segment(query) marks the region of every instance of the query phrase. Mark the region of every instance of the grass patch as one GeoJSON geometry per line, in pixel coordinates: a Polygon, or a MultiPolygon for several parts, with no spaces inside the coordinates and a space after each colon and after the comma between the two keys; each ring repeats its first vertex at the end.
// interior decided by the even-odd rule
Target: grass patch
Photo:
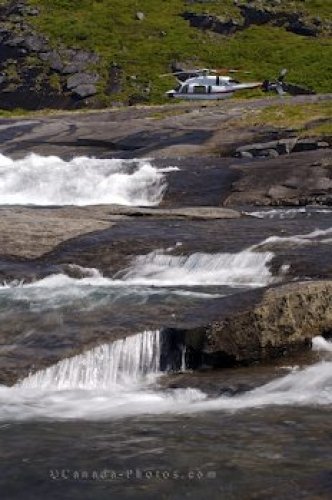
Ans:
{"type": "Polygon", "coordinates": [[[284,104],[269,106],[261,110],[256,110],[247,114],[241,119],[236,121],[237,125],[248,126],[270,126],[283,129],[290,128],[298,131],[300,135],[312,136],[319,135],[332,135],[332,101],[323,101],[318,103],[308,104],[284,104]]]}
{"type": "MultiPolygon", "coordinates": [[[[274,78],[282,67],[289,67],[289,81],[306,85],[318,92],[327,92],[332,90],[332,40],[326,37],[303,37],[286,32],[284,28],[272,28],[268,26],[254,26],[231,37],[226,37],[192,28],[180,15],[185,11],[207,12],[225,17],[238,17],[240,12],[232,0],[221,0],[189,4],[183,0],[53,0],[29,0],[30,5],[39,6],[41,14],[29,20],[36,28],[50,37],[51,43],[55,47],[62,43],[67,46],[93,50],[101,56],[97,68],[102,78],[97,88],[105,106],[115,100],[123,101],[147,87],[151,89],[148,99],[150,103],[165,103],[164,92],[174,86],[174,78],[159,78],[160,74],[168,72],[172,61],[191,61],[194,66],[213,67],[238,67],[249,70],[252,74],[244,76],[246,80],[274,78]],[[117,96],[107,96],[106,87],[110,65],[114,62],[123,68],[124,75],[121,93],[117,96]],[[142,11],[145,17],[142,22],[136,19],[136,11],[142,11]]],[[[307,14],[329,18],[332,12],[330,2],[315,0],[284,2],[287,8],[299,9],[307,14]]]]}

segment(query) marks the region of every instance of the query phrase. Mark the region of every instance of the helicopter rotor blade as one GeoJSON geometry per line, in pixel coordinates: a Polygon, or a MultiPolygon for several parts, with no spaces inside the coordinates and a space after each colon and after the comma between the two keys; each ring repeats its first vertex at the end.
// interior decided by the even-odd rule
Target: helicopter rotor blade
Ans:
{"type": "Polygon", "coordinates": [[[237,73],[246,74],[250,74],[253,72],[249,71],[240,69],[230,68],[217,68],[219,69],[214,69],[213,72],[219,74],[233,74],[237,73]]]}
{"type": "Polygon", "coordinates": [[[185,74],[188,72],[186,71],[187,72],[181,71],[175,71],[177,72],[173,72],[162,74],[160,74],[159,77],[175,76],[181,74],[185,74]]]}

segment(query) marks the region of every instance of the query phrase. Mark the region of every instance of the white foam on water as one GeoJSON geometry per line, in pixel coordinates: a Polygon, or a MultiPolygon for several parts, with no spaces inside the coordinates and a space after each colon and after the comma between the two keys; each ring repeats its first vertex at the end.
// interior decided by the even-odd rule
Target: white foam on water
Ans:
{"type": "Polygon", "coordinates": [[[109,305],[120,300],[134,299],[139,303],[146,302],[149,297],[171,295],[181,297],[185,299],[211,299],[223,297],[225,293],[219,293],[187,288],[182,289],[172,288],[162,284],[157,285],[119,280],[104,277],[96,270],[96,276],[87,276],[79,279],[62,274],[52,275],[35,282],[27,284],[17,281],[3,284],[0,288],[0,300],[4,300],[7,305],[9,301],[29,304],[29,311],[41,312],[46,309],[56,309],[76,306],[81,307],[85,310],[92,310],[98,306],[109,305]]]}
{"type": "Polygon", "coordinates": [[[158,205],[161,201],[166,188],[165,173],[171,170],[167,169],[159,170],[146,160],[97,159],[86,157],[77,157],[69,161],[64,161],[58,157],[52,156],[45,157],[33,154],[19,160],[13,160],[0,154],[0,205],[37,205],[41,206],[60,205],[76,205],[81,206],[99,204],[115,204],[135,206],[151,206],[158,205]]]}
{"type": "Polygon", "coordinates": [[[244,214],[253,217],[263,219],[267,218],[268,219],[276,219],[274,218],[283,219],[294,218],[299,214],[303,214],[307,215],[311,214],[304,208],[299,208],[295,209],[275,209],[256,211],[244,212],[244,214]]]}
{"type": "Polygon", "coordinates": [[[29,376],[16,386],[27,389],[68,390],[74,389],[95,390],[108,390],[120,386],[133,386],[138,384],[144,375],[152,375],[159,372],[160,362],[160,331],[145,331],[145,332],[131,336],[106,344],[101,345],[80,355],[65,359],[46,369],[29,376]]]}
{"type": "Polygon", "coordinates": [[[273,252],[255,252],[249,249],[236,253],[217,253],[213,254],[203,253],[195,253],[190,255],[174,256],[158,251],[136,257],[130,267],[119,274],[125,283],[162,286],[174,286],[225,285],[232,286],[236,285],[251,286],[263,286],[272,281],[272,275],[267,266],[274,256],[273,252]]]}
{"type": "Polygon", "coordinates": [[[315,351],[332,352],[332,341],[329,341],[324,338],[321,336],[317,336],[312,339],[312,349],[315,351]]]}
{"type": "Polygon", "coordinates": [[[105,277],[95,268],[85,268],[75,265],[68,265],[70,270],[82,277],[78,278],[69,276],[63,273],[51,275],[32,283],[16,282],[8,283],[4,282],[0,289],[0,300],[29,303],[30,311],[38,311],[47,308],[55,309],[68,306],[76,302],[85,301],[84,308],[90,307],[85,303],[88,298],[91,302],[91,308],[131,296],[135,296],[139,300],[144,300],[153,295],[169,294],[185,298],[210,299],[224,296],[225,291],[207,290],[200,290],[199,287],[219,286],[234,287],[257,287],[264,286],[276,280],[270,271],[268,265],[274,256],[273,252],[255,252],[249,249],[236,253],[217,253],[213,254],[201,253],[196,253],[189,255],[175,256],[163,251],[157,251],[134,258],[129,267],[111,278],[105,277]]]}
{"type": "Polygon", "coordinates": [[[252,247],[254,249],[258,249],[263,247],[269,244],[293,244],[301,246],[304,245],[309,245],[317,243],[330,243],[331,241],[330,235],[332,234],[332,227],[324,230],[320,229],[317,229],[309,233],[290,236],[272,236],[267,238],[262,242],[257,244],[252,247]]]}
{"type": "Polygon", "coordinates": [[[145,332],[136,336],[93,349],[84,354],[68,359],[28,377],[12,388],[0,386],[0,421],[53,419],[57,420],[83,419],[88,420],[104,420],[149,414],[161,414],[166,413],[185,414],[215,411],[231,412],[271,406],[324,406],[332,404],[332,362],[323,361],[300,370],[293,371],[262,386],[237,396],[226,396],[211,398],[203,392],[194,388],[180,389],[161,389],[158,385],[160,346],[158,332],[145,332]]]}
{"type": "Polygon", "coordinates": [[[293,219],[299,215],[309,217],[314,214],[328,214],[332,213],[332,209],[328,209],[313,207],[302,207],[298,208],[293,208],[287,209],[283,208],[279,208],[267,210],[256,211],[244,212],[244,214],[253,217],[263,219],[293,219]]]}

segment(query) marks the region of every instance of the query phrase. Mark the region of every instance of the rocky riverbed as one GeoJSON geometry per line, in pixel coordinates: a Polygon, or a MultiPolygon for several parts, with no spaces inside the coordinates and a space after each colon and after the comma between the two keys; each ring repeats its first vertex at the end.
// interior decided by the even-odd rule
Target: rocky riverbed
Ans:
{"type": "MultiPolygon", "coordinates": [[[[1,382],[11,383],[33,371],[102,343],[147,329],[165,329],[177,340],[172,343],[176,361],[177,344],[187,347],[188,364],[197,368],[203,364],[220,367],[272,358],[308,348],[314,335],[327,335],[331,328],[330,281],[332,277],[331,236],[332,157],[329,138],[305,140],[288,131],[238,126],[230,121],[253,109],[281,102],[278,98],[245,102],[235,101],[219,106],[182,105],[159,108],[138,108],[87,114],[65,114],[58,117],[0,120],[2,164],[0,255],[1,297],[1,382]]],[[[290,98],[292,103],[331,98],[325,95],[290,98]]]]}
{"type": "Polygon", "coordinates": [[[308,129],[248,125],[245,117],[274,104],[329,102],[331,96],[309,96],[280,100],[230,101],[217,106],[178,105],[0,120],[0,485],[3,498],[22,500],[40,498],[109,498],[112,494],[119,498],[204,498],[208,489],[211,498],[297,498],[330,497],[329,445],[331,390],[332,273],[331,138],[311,135],[316,122],[309,119],[308,129]]]}

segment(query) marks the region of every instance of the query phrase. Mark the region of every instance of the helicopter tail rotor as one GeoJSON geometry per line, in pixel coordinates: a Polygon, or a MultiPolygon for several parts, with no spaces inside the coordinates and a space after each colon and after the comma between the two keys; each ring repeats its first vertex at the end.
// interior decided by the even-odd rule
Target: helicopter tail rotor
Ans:
{"type": "Polygon", "coordinates": [[[282,69],[279,74],[277,80],[273,81],[265,80],[262,84],[262,88],[264,92],[275,91],[280,95],[284,95],[286,93],[293,95],[314,95],[315,93],[313,90],[302,85],[297,84],[289,83],[285,81],[286,74],[288,73],[288,69],[282,69]]]}
{"type": "Polygon", "coordinates": [[[262,84],[262,90],[266,92],[273,91],[277,92],[279,96],[280,95],[284,95],[287,91],[286,89],[285,78],[288,71],[285,67],[280,72],[276,80],[272,81],[268,80],[264,80],[262,84]]]}

